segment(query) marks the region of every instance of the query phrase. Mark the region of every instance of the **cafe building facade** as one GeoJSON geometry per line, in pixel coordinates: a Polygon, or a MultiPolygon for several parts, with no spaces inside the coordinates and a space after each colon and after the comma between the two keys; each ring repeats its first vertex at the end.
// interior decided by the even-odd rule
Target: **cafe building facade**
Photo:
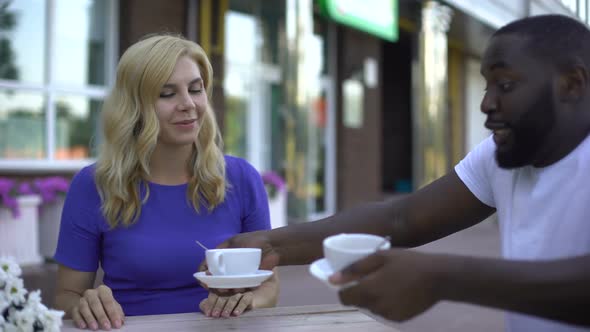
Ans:
{"type": "Polygon", "coordinates": [[[349,0],[55,0],[19,0],[0,2],[4,22],[0,27],[0,176],[22,178],[56,174],[69,176],[94,161],[100,141],[100,106],[113,83],[117,60],[125,49],[146,34],[160,32],[179,33],[203,46],[214,67],[213,104],[224,139],[226,153],[248,159],[260,172],[275,171],[287,182],[287,212],[290,222],[315,220],[360,203],[405,195],[444,174],[487,134],[479,109],[483,88],[478,65],[487,39],[496,28],[518,17],[543,13],[564,13],[588,22],[588,1],[524,0],[487,1],[349,0]]]}

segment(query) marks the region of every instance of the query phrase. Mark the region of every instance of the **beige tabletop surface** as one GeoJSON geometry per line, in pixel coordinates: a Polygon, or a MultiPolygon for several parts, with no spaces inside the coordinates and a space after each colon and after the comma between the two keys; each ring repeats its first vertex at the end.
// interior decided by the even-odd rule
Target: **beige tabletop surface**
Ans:
{"type": "MultiPolygon", "coordinates": [[[[400,332],[394,328],[386,326],[370,317],[353,308],[336,305],[310,305],[308,306],[282,307],[263,309],[257,309],[246,313],[239,317],[227,318],[210,318],[198,313],[193,313],[162,315],[140,316],[127,317],[124,325],[121,329],[112,331],[179,331],[213,331],[217,332],[232,331],[280,332],[287,331],[337,331],[341,332],[356,331],[372,332],[387,331],[400,332]]],[[[71,320],[65,320],[61,331],[82,331],[75,327],[71,320]]]]}

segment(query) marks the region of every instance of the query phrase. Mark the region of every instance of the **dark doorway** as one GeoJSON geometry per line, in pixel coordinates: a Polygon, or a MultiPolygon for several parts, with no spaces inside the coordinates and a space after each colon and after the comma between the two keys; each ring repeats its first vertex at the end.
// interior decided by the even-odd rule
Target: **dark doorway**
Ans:
{"type": "Polygon", "coordinates": [[[411,35],[401,29],[399,39],[396,43],[382,42],[382,94],[383,98],[381,115],[382,133],[382,180],[381,185],[383,193],[387,196],[391,194],[406,193],[412,190],[412,119],[411,115],[412,103],[412,70],[413,40],[411,35]]]}

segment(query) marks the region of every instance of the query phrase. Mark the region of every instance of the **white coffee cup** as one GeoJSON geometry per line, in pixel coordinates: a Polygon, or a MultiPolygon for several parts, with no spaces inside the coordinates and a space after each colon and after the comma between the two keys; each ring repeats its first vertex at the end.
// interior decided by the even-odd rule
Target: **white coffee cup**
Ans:
{"type": "Polygon", "coordinates": [[[206,251],[206,260],[208,268],[212,275],[247,275],[254,274],[259,268],[261,261],[261,249],[257,248],[231,248],[227,249],[211,249],[206,251]]]}
{"type": "Polygon", "coordinates": [[[328,237],[323,242],[323,247],[324,257],[328,262],[333,271],[339,271],[345,267],[379,250],[385,250],[390,248],[390,243],[384,237],[368,234],[340,234],[328,237]]]}

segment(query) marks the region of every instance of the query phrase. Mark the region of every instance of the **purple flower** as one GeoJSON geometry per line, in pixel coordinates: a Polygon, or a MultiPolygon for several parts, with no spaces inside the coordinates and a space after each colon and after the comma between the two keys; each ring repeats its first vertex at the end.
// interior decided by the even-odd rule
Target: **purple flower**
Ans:
{"type": "Polygon", "coordinates": [[[285,182],[282,177],[273,171],[265,171],[261,176],[264,184],[268,191],[269,197],[274,197],[277,193],[282,192],[286,190],[286,186],[285,182]]]}
{"type": "Polygon", "coordinates": [[[8,193],[13,189],[15,182],[15,181],[8,179],[4,178],[0,178],[0,194],[3,194],[8,193]]]}
{"type": "Polygon", "coordinates": [[[29,195],[34,194],[34,191],[30,183],[28,182],[22,182],[18,187],[17,192],[20,194],[25,195],[29,195]]]}
{"type": "Polygon", "coordinates": [[[69,187],[69,181],[62,177],[53,176],[55,177],[49,177],[36,179],[33,181],[24,181],[18,182],[14,180],[6,178],[0,178],[0,206],[4,206],[11,209],[14,218],[18,218],[20,214],[18,203],[16,197],[20,195],[24,195],[39,194],[42,200],[42,205],[51,203],[55,201],[59,194],[65,194],[69,187]]]}
{"type": "Polygon", "coordinates": [[[34,187],[41,197],[42,201],[42,204],[48,204],[54,202],[57,198],[59,193],[65,194],[69,187],[69,181],[62,177],[48,177],[46,178],[38,179],[34,180],[34,187]]]}
{"type": "Polygon", "coordinates": [[[4,206],[10,209],[12,213],[14,218],[18,218],[20,215],[20,213],[17,200],[15,198],[15,186],[16,182],[13,180],[4,178],[0,178],[0,206],[4,206]]]}

